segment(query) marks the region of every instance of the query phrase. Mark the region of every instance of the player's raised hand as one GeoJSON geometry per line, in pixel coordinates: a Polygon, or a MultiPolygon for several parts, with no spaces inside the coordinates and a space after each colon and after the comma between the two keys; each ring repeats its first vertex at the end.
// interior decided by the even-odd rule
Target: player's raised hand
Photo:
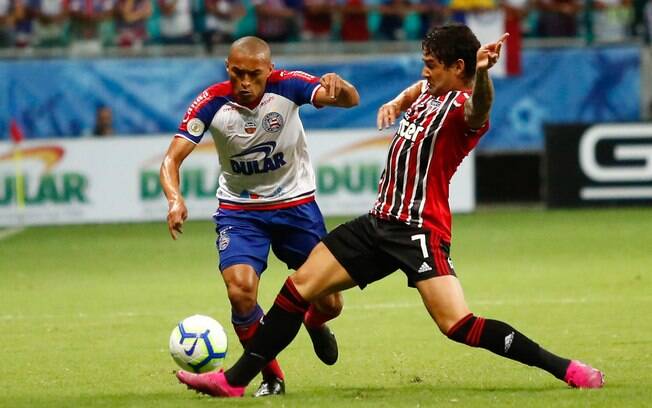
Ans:
{"type": "Polygon", "coordinates": [[[477,53],[477,58],[476,69],[481,70],[483,69],[486,70],[490,69],[499,59],[502,46],[505,41],[509,36],[509,33],[505,33],[495,42],[491,43],[481,46],[477,53]]]}
{"type": "Polygon", "coordinates": [[[334,73],[328,73],[323,75],[320,79],[320,84],[326,91],[330,99],[335,100],[339,96],[343,86],[343,79],[338,75],[334,73]]]}
{"type": "Polygon", "coordinates": [[[167,219],[169,232],[172,238],[175,240],[177,239],[177,234],[183,234],[182,227],[184,222],[188,216],[188,212],[183,199],[170,201],[167,219]]]}
{"type": "Polygon", "coordinates": [[[386,129],[395,124],[396,119],[400,113],[400,109],[394,101],[383,104],[379,109],[377,115],[377,124],[378,130],[386,129]]]}

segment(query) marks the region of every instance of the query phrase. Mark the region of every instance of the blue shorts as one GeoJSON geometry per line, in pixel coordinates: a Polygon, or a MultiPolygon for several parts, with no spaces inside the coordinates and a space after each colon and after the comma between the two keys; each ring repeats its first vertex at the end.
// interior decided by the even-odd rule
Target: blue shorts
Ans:
{"type": "Polygon", "coordinates": [[[230,266],[237,264],[244,264],[251,265],[259,276],[266,269],[270,246],[277,257],[291,269],[296,269],[304,263],[311,251],[326,234],[326,230],[321,212],[316,202],[312,201],[298,206],[275,210],[237,210],[220,208],[213,216],[216,227],[217,237],[216,244],[219,254],[219,266],[221,271],[230,266]]]}

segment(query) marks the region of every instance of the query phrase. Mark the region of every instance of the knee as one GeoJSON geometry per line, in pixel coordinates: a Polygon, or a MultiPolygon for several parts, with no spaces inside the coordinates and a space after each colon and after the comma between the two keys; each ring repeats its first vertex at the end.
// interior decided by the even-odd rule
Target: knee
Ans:
{"type": "Polygon", "coordinates": [[[241,280],[235,279],[226,283],[228,297],[234,311],[239,315],[246,315],[254,309],[257,303],[255,285],[241,280]]]}
{"type": "Polygon", "coordinates": [[[312,303],[316,303],[320,300],[318,295],[315,291],[315,282],[311,278],[311,273],[302,267],[290,275],[289,278],[294,286],[298,292],[303,298],[305,300],[312,303]]]}
{"type": "Polygon", "coordinates": [[[471,317],[473,317],[472,313],[468,312],[468,313],[462,315],[454,314],[443,316],[436,322],[438,327],[442,334],[443,334],[450,338],[452,333],[456,327],[461,325],[471,317]]]}
{"type": "Polygon", "coordinates": [[[477,317],[471,313],[470,313],[454,321],[448,325],[440,327],[440,330],[450,339],[454,341],[474,346],[477,346],[477,341],[474,341],[474,339],[478,340],[481,333],[481,328],[482,324],[476,326],[477,317]]]}
{"type": "Polygon", "coordinates": [[[343,308],[343,299],[342,294],[338,292],[322,298],[315,302],[315,305],[319,311],[330,316],[334,317],[339,316],[343,308]]]}
{"type": "Polygon", "coordinates": [[[310,274],[303,267],[298,270],[292,273],[289,277],[293,284],[298,290],[306,288],[310,285],[310,274]]]}

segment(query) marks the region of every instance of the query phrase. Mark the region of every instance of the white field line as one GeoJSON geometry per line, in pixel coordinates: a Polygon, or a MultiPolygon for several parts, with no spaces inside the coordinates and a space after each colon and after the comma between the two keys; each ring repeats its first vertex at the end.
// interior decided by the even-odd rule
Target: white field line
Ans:
{"type": "Polygon", "coordinates": [[[1,241],[10,237],[18,234],[24,231],[26,229],[23,227],[12,227],[2,230],[0,230],[0,241],[1,241]]]}
{"type": "MultiPolygon", "coordinates": [[[[86,319],[107,318],[136,318],[148,316],[166,316],[175,315],[176,311],[163,311],[162,310],[149,312],[134,312],[126,311],[92,315],[83,312],[79,312],[75,314],[51,314],[27,315],[12,315],[10,314],[0,315],[0,321],[23,320],[32,319],[36,320],[65,319],[77,319],[82,320],[86,319]]],[[[482,300],[469,302],[471,306],[490,305],[518,305],[565,304],[594,304],[611,302],[612,298],[563,298],[561,299],[511,300],[482,300]]],[[[345,300],[344,312],[359,310],[375,310],[423,308],[423,304],[419,302],[387,303],[366,304],[356,305],[347,305],[345,300]]],[[[643,297],[630,298],[629,301],[635,303],[637,302],[642,303],[652,302],[652,296],[647,296],[643,297]]]]}

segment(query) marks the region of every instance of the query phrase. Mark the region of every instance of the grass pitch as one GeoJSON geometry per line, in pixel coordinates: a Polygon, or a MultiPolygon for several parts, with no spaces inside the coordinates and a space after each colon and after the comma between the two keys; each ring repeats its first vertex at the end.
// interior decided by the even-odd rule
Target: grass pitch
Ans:
{"type": "MultiPolygon", "coordinates": [[[[230,315],[224,286],[217,272],[213,225],[209,222],[189,222],[180,241],[172,242],[163,223],[32,228],[0,241],[0,340],[5,350],[0,368],[0,406],[116,407],[271,406],[305,407],[564,406],[649,407],[652,382],[652,209],[644,209],[553,211],[534,209],[492,209],[455,217],[452,257],[474,313],[507,321],[555,353],[585,360],[606,371],[607,385],[603,390],[573,390],[544,372],[496,357],[488,352],[453,343],[440,334],[422,306],[417,291],[407,288],[400,272],[365,289],[346,291],[344,314],[332,323],[340,344],[340,359],[334,367],[323,366],[314,355],[307,334],[302,330],[293,344],[279,356],[287,376],[287,396],[268,399],[217,400],[184,390],[171,373],[176,368],[167,351],[168,335],[178,320],[195,313],[209,314],[225,324],[231,345],[226,365],[231,365],[242,351],[229,325],[230,315]]],[[[261,282],[260,303],[268,308],[286,276],[285,266],[273,259],[261,282]]],[[[329,219],[331,229],[344,219],[329,219]]]]}

